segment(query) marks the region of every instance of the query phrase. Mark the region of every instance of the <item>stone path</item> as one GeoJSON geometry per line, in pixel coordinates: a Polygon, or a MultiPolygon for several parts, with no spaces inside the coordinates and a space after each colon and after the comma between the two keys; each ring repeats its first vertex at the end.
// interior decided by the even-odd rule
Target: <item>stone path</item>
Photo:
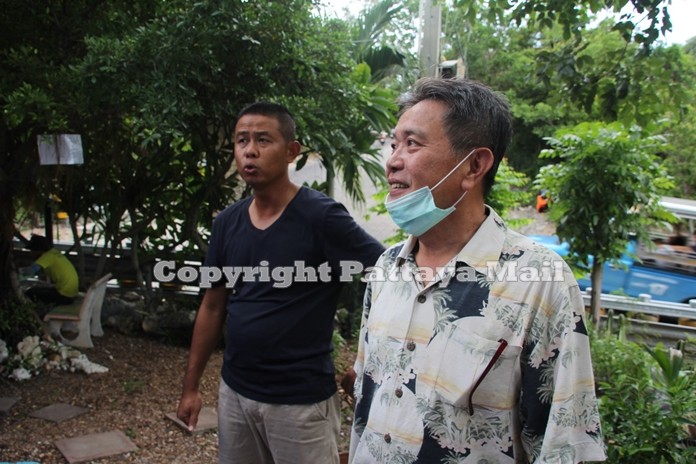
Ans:
{"type": "MultiPolygon", "coordinates": [[[[122,432],[118,430],[61,439],[54,443],[69,464],[74,464],[126,453],[137,450],[135,444],[122,432]]],[[[44,420],[60,423],[89,412],[89,409],[63,403],[55,403],[30,413],[29,416],[44,420]]],[[[200,413],[198,425],[193,432],[189,432],[185,424],[177,418],[175,413],[169,413],[164,416],[175,423],[187,433],[198,434],[217,429],[217,414],[214,408],[204,407],[200,413]]],[[[6,414],[20,399],[16,397],[0,397],[0,414],[6,414]]],[[[25,461],[23,464],[34,464],[25,461]]]]}
{"type": "Polygon", "coordinates": [[[55,403],[40,409],[30,414],[31,417],[52,421],[56,423],[60,423],[88,412],[88,409],[68,404],[60,403],[55,403]]]}
{"type": "Polygon", "coordinates": [[[217,411],[213,408],[207,407],[203,407],[199,414],[197,426],[192,432],[188,429],[187,425],[177,418],[175,412],[164,415],[187,433],[192,434],[197,434],[217,429],[217,411]]]}
{"type": "Polygon", "coordinates": [[[8,413],[13,406],[19,401],[19,397],[0,397],[0,414],[4,414],[8,413]]]}
{"type": "Polygon", "coordinates": [[[84,462],[100,458],[131,452],[138,449],[129,438],[121,431],[110,431],[108,432],[86,435],[79,437],[62,439],[55,443],[57,447],[66,459],[69,464],[84,462]]]}

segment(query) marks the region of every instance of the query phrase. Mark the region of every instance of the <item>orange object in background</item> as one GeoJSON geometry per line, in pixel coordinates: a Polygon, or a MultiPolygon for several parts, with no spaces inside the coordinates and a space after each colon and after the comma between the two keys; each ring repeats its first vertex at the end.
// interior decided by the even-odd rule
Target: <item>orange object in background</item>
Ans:
{"type": "Polygon", "coordinates": [[[548,208],[548,203],[549,201],[547,192],[545,190],[540,192],[537,196],[536,201],[536,210],[541,213],[545,212],[548,208]]]}

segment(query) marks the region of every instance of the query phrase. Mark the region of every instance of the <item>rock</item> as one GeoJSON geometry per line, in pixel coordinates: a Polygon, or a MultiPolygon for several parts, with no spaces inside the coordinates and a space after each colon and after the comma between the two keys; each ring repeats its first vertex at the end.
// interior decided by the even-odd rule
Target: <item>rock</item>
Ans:
{"type": "Polygon", "coordinates": [[[175,332],[192,330],[193,324],[195,320],[196,313],[191,311],[178,311],[172,312],[171,310],[168,312],[162,312],[148,316],[142,321],[142,327],[145,332],[150,333],[164,334],[173,331],[175,332]]]}
{"type": "Polygon", "coordinates": [[[102,326],[114,328],[124,334],[146,333],[173,337],[177,339],[184,337],[190,337],[196,317],[197,301],[190,298],[181,299],[171,298],[156,300],[147,300],[140,294],[134,291],[130,291],[125,294],[107,295],[102,308],[102,326]]]}
{"type": "Polygon", "coordinates": [[[90,361],[89,361],[85,355],[81,355],[77,357],[70,360],[72,367],[77,370],[81,370],[88,374],[97,373],[103,373],[108,372],[108,368],[90,361]]]}

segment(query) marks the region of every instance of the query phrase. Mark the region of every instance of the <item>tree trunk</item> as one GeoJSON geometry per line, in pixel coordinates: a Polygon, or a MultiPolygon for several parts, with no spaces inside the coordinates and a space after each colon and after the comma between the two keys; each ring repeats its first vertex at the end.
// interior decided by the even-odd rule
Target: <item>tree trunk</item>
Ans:
{"type": "MultiPolygon", "coordinates": [[[[139,251],[141,244],[139,229],[135,229],[131,237],[131,247],[130,251],[131,255],[131,261],[132,267],[136,274],[137,287],[145,289],[147,295],[149,296],[150,289],[148,283],[145,279],[141,268],[139,256],[139,251]]],[[[136,223],[136,215],[134,210],[128,210],[132,225],[136,223]]]]}
{"type": "Polygon", "coordinates": [[[8,308],[10,303],[15,302],[21,299],[21,291],[19,287],[13,255],[14,217],[14,212],[13,199],[11,194],[5,186],[5,182],[0,181],[1,188],[0,197],[0,306],[3,308],[8,308]]]}
{"type": "Polygon", "coordinates": [[[335,181],[334,174],[327,170],[326,182],[327,188],[327,195],[333,198],[335,189],[335,181]]]}
{"type": "Polygon", "coordinates": [[[601,297],[601,293],[603,274],[603,263],[595,261],[592,268],[591,275],[591,311],[595,327],[598,328],[600,321],[601,297]]]}
{"type": "Polygon", "coordinates": [[[84,252],[82,245],[81,237],[77,227],[77,223],[78,215],[72,212],[69,216],[70,226],[73,237],[74,249],[76,250],[78,259],[78,270],[80,285],[82,286],[85,281],[85,266],[86,268],[84,252]]]}

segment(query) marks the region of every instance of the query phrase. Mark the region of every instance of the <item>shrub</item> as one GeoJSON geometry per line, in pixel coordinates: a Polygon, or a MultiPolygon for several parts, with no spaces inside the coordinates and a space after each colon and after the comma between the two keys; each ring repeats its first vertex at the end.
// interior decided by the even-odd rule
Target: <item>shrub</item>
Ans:
{"type": "Polygon", "coordinates": [[[667,349],[660,344],[653,348],[626,340],[623,319],[621,319],[618,335],[605,331],[592,333],[592,353],[603,431],[607,445],[608,463],[654,464],[665,463],[693,463],[696,449],[688,446],[690,442],[686,425],[696,422],[696,378],[692,366],[684,366],[681,350],[667,349]]]}
{"type": "Polygon", "coordinates": [[[18,301],[10,301],[5,304],[0,306],[0,339],[4,340],[8,346],[14,347],[27,336],[38,335],[41,333],[41,325],[34,311],[35,307],[32,302],[22,303],[18,301]]]}

